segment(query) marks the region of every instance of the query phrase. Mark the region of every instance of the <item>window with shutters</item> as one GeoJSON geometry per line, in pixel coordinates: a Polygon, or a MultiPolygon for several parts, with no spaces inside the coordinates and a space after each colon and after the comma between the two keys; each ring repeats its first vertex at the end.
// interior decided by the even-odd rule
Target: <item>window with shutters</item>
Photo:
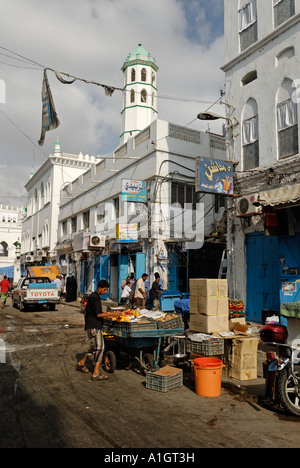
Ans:
{"type": "Polygon", "coordinates": [[[239,16],[239,26],[240,44],[240,48],[241,52],[248,48],[258,40],[257,17],[257,0],[250,0],[242,6],[238,12],[239,16]]]}

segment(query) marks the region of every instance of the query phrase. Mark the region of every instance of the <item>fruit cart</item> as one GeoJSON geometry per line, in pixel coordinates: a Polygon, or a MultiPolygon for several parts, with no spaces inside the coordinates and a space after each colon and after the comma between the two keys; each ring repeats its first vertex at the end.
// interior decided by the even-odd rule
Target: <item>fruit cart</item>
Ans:
{"type": "Polygon", "coordinates": [[[127,322],[119,322],[108,319],[104,319],[104,326],[106,349],[103,360],[105,371],[112,373],[116,370],[117,355],[122,351],[126,353],[128,361],[127,369],[131,367],[134,362],[138,363],[140,372],[146,373],[149,370],[155,370],[159,368],[158,364],[160,354],[162,339],[175,336],[180,335],[184,332],[184,328],[181,315],[177,318],[169,321],[163,324],[159,324],[154,320],[149,319],[141,321],[127,322]]]}

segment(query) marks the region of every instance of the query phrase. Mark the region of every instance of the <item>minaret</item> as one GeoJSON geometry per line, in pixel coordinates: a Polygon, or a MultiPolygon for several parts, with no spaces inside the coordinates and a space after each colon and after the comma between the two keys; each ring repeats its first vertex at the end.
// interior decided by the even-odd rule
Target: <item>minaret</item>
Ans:
{"type": "Polygon", "coordinates": [[[130,54],[129,54],[122,67],[124,75],[123,102],[123,108],[121,113],[122,117],[122,124],[121,143],[125,143],[130,138],[151,124],[157,117],[157,75],[158,67],[155,60],[144,48],[140,43],[137,48],[130,54]]]}
{"type": "Polygon", "coordinates": [[[57,137],[57,140],[55,144],[54,150],[54,154],[60,154],[62,153],[61,148],[60,142],[59,141],[59,137],[57,137]]]}

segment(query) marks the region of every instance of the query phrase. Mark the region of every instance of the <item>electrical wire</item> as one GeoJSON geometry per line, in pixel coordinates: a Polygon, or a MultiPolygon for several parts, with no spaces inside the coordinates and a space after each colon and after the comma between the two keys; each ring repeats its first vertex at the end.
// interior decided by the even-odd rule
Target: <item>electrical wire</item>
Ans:
{"type": "Polygon", "coordinates": [[[12,51],[2,46],[0,46],[0,49],[5,50],[5,51],[10,53],[16,56],[34,64],[37,65],[42,68],[45,68],[45,66],[22,55],[12,51]]]}
{"type": "Polygon", "coordinates": [[[22,69],[32,70],[36,70],[40,71],[42,69],[38,68],[30,67],[19,66],[11,64],[5,63],[7,62],[0,61],[0,63],[5,65],[8,66],[15,68],[22,69]]]}
{"type": "MultiPolygon", "coordinates": [[[[36,65],[40,67],[40,69],[49,70],[57,74],[57,70],[54,69],[41,64],[29,58],[8,49],[0,45],[0,49],[4,50],[9,53],[15,55],[16,57],[9,56],[0,52],[0,54],[8,57],[12,59],[17,60],[23,61],[26,63],[30,63],[36,65]]],[[[192,98],[171,96],[163,95],[157,95],[157,99],[164,99],[176,101],[195,103],[207,104],[211,104],[211,108],[215,104],[210,101],[199,99],[192,98]]],[[[75,80],[81,81],[90,84],[101,86],[115,90],[126,92],[132,92],[129,90],[124,90],[124,88],[107,85],[103,85],[103,84],[93,80],[88,80],[83,78],[77,77],[68,73],[63,72],[59,72],[59,73],[75,80]]],[[[2,62],[0,62],[13,67],[18,68],[28,68],[26,67],[20,67],[9,64],[2,62]]],[[[32,69],[39,70],[39,68],[29,68],[27,69],[32,69]]],[[[141,92],[137,92],[137,94],[141,94],[141,92]]]]}
{"type": "Polygon", "coordinates": [[[0,112],[15,128],[27,139],[37,148],[43,153],[46,158],[48,158],[48,155],[38,146],[36,144],[31,138],[16,125],[1,109],[0,112]]]}

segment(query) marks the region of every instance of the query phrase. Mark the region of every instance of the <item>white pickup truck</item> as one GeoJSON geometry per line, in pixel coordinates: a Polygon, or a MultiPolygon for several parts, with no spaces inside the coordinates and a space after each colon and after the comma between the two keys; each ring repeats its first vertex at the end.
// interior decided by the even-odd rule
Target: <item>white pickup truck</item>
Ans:
{"type": "Polygon", "coordinates": [[[45,277],[28,277],[20,279],[16,287],[12,292],[12,304],[14,307],[19,306],[20,311],[27,311],[30,305],[39,306],[46,304],[50,310],[55,310],[55,305],[60,302],[59,292],[56,284],[51,282],[49,278],[45,277]]]}

